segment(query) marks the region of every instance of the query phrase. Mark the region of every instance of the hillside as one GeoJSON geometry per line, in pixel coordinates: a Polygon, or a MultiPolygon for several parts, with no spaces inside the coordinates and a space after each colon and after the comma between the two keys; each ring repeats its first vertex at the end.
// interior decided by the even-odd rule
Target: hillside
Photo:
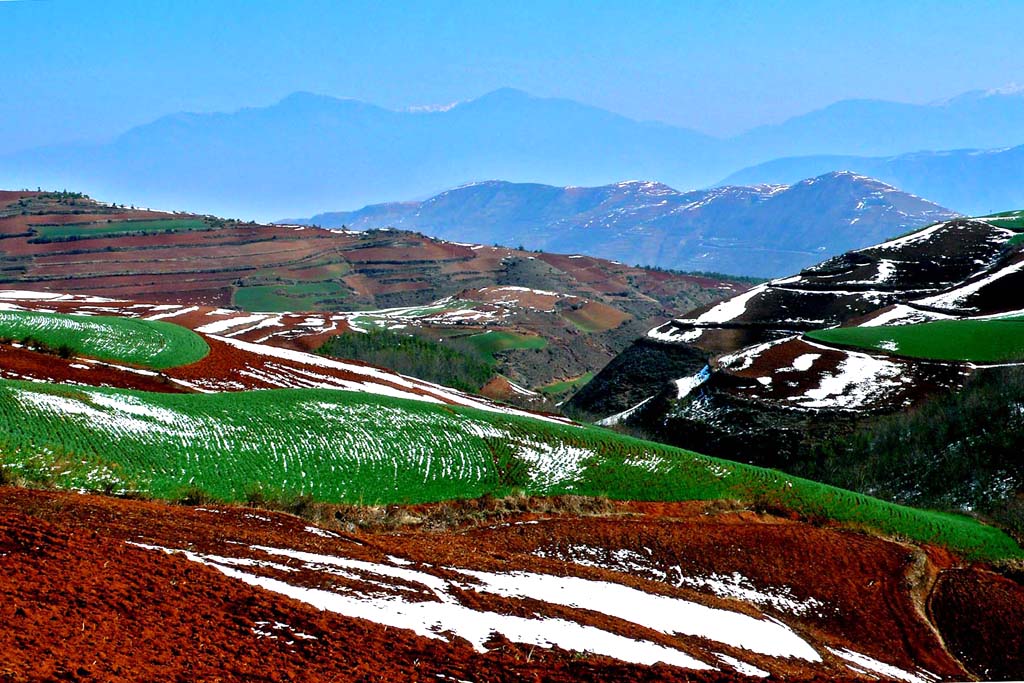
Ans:
{"type": "MultiPolygon", "coordinates": [[[[400,678],[487,676],[493,680],[751,680],[771,675],[791,681],[891,679],[919,683],[1021,669],[1018,641],[1020,586],[1012,575],[1024,552],[1004,531],[966,516],[912,509],[780,472],[638,439],[560,416],[527,411],[360,363],[303,352],[336,332],[495,317],[511,303],[544,310],[555,293],[495,286],[490,310],[456,298],[421,306],[343,313],[252,313],[185,303],[150,303],[80,294],[7,290],[0,293],[0,593],[14,628],[0,634],[2,665],[16,677],[34,672],[71,680],[193,678],[214,672],[250,680],[358,680],[364,671],[400,678]]],[[[102,222],[94,230],[136,231],[102,222]]],[[[595,322],[579,308],[579,325],[595,322]]],[[[992,219],[1016,226],[1019,216],[992,219]]],[[[768,286],[741,295],[753,300],[768,286]]],[[[965,247],[963,262],[980,255],[965,247]]]]}
{"type": "Polygon", "coordinates": [[[1024,363],[1020,340],[1021,224],[1019,213],[945,222],[881,244],[836,257],[791,277],[778,279],[654,329],[612,363],[573,398],[570,407],[613,422],[625,421],[660,439],[708,453],[800,472],[912,504],[987,512],[1024,534],[1016,498],[1024,488],[1024,472],[1015,458],[1024,437],[1013,421],[999,423],[995,417],[1014,410],[1015,367],[1024,363]],[[884,429],[903,433],[884,450],[874,435],[884,429]],[[931,439],[910,439],[911,432],[932,433],[931,439]],[[967,397],[959,404],[948,398],[957,390],[967,397]]]}
{"type": "MultiPolygon", "coordinates": [[[[744,283],[641,269],[600,259],[442,241],[406,231],[336,232],[300,227],[263,226],[202,216],[112,207],[72,193],[4,192],[0,194],[0,287],[87,295],[120,300],[119,309],[138,303],[293,313],[287,326],[305,331],[302,350],[312,350],[336,333],[367,325],[415,332],[433,340],[502,331],[518,339],[545,340],[544,349],[520,352],[514,344],[494,360],[496,370],[533,389],[577,378],[603,365],[645,329],[695,306],[747,288],[744,283]],[[304,312],[318,313],[319,325],[302,325],[304,312]]],[[[278,315],[267,314],[262,329],[273,331],[278,315]]]]}
{"type": "MultiPolygon", "coordinates": [[[[924,150],[1007,147],[1024,141],[1023,93],[969,93],[945,102],[922,105],[849,99],[775,125],[761,127],[725,140],[665,124],[638,121],[570,100],[543,98],[507,88],[439,110],[393,111],[363,102],[297,92],[272,105],[229,112],[172,114],[126,131],[107,144],[46,146],[0,157],[0,187],[76,187],[105,198],[132,197],[153,206],[189,206],[211,214],[261,218],[308,215],[328,207],[360,206],[406,197],[424,197],[472,181],[493,178],[560,185],[603,185],[624,178],[651,178],[682,189],[705,187],[739,169],[781,157],[832,154],[869,156],[902,154],[924,150]]],[[[935,195],[917,193],[963,211],[935,195]]],[[[812,175],[842,168],[830,167],[812,175]]]]}
{"type": "Polygon", "coordinates": [[[962,679],[982,673],[993,679],[1013,678],[1020,670],[1020,585],[980,565],[964,567],[938,548],[914,549],[892,541],[747,510],[716,509],[701,505],[604,504],[581,516],[534,499],[392,509],[405,522],[393,531],[370,520],[384,511],[339,509],[318,524],[290,515],[248,508],[207,505],[188,508],[149,502],[0,488],[0,587],[10,628],[0,630],[0,651],[6,671],[16,678],[44,676],[78,681],[229,678],[253,681],[425,680],[552,681],[757,681],[769,674],[786,681],[867,681],[879,678],[917,683],[962,679]],[[916,606],[928,602],[928,616],[916,606]]]}
{"type": "Polygon", "coordinates": [[[622,261],[683,270],[698,270],[773,277],[817,263],[824,257],[864,247],[919,226],[953,217],[955,213],[872,179],[847,173],[831,173],[787,185],[732,186],[683,193],[658,183],[634,181],[599,187],[556,187],[495,181],[472,184],[448,191],[421,202],[404,202],[369,206],[357,211],[319,214],[308,219],[287,222],[361,230],[386,227],[421,231],[443,239],[517,245],[548,251],[583,253],[622,261]]]}
{"type": "MultiPolygon", "coordinates": [[[[331,672],[339,646],[351,653],[340,660],[405,677],[409,666],[448,677],[465,666],[494,672],[495,680],[517,680],[543,663],[550,678],[570,680],[671,680],[683,675],[726,681],[774,674],[787,680],[888,678],[921,683],[983,671],[1019,671],[1015,609],[1021,588],[989,565],[1024,558],[1020,546],[999,530],[966,517],[910,509],[773,471],[704,456],[548,416],[527,413],[371,368],[199,331],[211,350],[201,361],[155,373],[75,354],[66,359],[14,343],[0,348],[0,369],[29,381],[0,380],[1,481],[52,491],[0,488],[0,589],[20,632],[40,635],[0,646],[8,671],[73,668],[79,681],[116,672],[121,679],[146,679],[148,671],[208,670],[250,641],[282,671],[331,672]],[[193,615],[203,620],[207,648],[181,648],[193,615]],[[55,610],[79,629],[59,637],[59,627],[33,628],[55,610]],[[381,663],[378,653],[407,647],[422,654],[381,663]],[[222,504],[231,501],[288,510],[305,518],[222,504]],[[109,648],[131,633],[133,658],[109,648]],[[357,653],[338,633],[363,632],[357,653]],[[830,549],[825,563],[806,564],[809,552],[830,549]],[[957,627],[966,612],[984,637],[957,627]],[[139,499],[180,500],[192,510],[139,499]],[[124,382],[150,381],[150,387],[118,388],[124,382]],[[82,496],[81,492],[103,492],[123,499],[82,496]],[[33,373],[25,360],[43,355],[33,373]],[[270,385],[302,388],[246,391],[270,385]]],[[[232,675],[247,677],[257,661],[250,653],[232,660],[232,675]]],[[[94,323],[116,332],[102,315],[94,323]]],[[[56,313],[22,313],[52,320],[56,313]]],[[[48,304],[77,303],[67,296],[48,304]]]]}
{"type": "Polygon", "coordinates": [[[967,214],[987,214],[1008,206],[1024,206],[1024,146],[990,149],[958,149],[946,151],[925,151],[885,157],[840,156],[785,157],[741,170],[727,177],[721,184],[784,183],[838,169],[846,169],[873,177],[967,214]]]}

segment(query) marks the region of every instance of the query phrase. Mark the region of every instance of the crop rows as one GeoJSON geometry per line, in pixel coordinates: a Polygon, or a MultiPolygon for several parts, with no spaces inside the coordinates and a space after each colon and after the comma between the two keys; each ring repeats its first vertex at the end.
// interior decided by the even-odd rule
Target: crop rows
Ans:
{"type": "Polygon", "coordinates": [[[27,340],[30,344],[41,345],[53,350],[66,349],[72,354],[110,361],[124,362],[156,369],[163,369],[191,363],[202,359],[209,351],[207,344],[200,336],[186,328],[166,322],[103,316],[82,316],[23,311],[0,311],[0,336],[10,340],[27,340]]]}
{"type": "Polygon", "coordinates": [[[850,522],[921,541],[937,542],[976,557],[1022,556],[1022,550],[1003,532],[968,518],[912,509],[769,470],[712,458],[623,436],[600,428],[544,422],[525,417],[349,392],[325,390],[281,390],[202,395],[178,395],[0,381],[0,457],[8,469],[28,477],[39,476],[62,487],[107,490],[130,490],[173,499],[191,486],[224,501],[241,501],[253,492],[309,496],[324,502],[414,503],[520,492],[549,495],[569,493],[635,500],[666,501],[728,499],[784,507],[812,517],[850,522]]]}

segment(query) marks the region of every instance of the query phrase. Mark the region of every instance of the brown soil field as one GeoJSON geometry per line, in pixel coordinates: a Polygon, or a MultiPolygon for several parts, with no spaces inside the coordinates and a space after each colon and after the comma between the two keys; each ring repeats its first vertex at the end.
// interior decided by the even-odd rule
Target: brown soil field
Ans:
{"type": "Polygon", "coordinates": [[[749,681],[715,652],[773,673],[773,680],[805,681],[893,679],[834,654],[854,651],[920,680],[962,680],[979,674],[999,656],[1003,672],[1021,674],[1023,661],[1008,619],[1019,618],[1021,585],[984,568],[962,566],[946,552],[911,547],[872,536],[709,504],[546,504],[541,500],[464,502],[402,509],[318,508],[319,526],[296,516],[244,507],[186,507],[85,495],[0,488],[0,659],[0,680],[351,681],[749,681]],[[789,629],[821,654],[819,662],[767,655],[705,638],[660,631],[603,611],[601,596],[576,608],[554,597],[521,599],[480,589],[470,577],[532,576],[578,580],[718,610],[789,629]],[[526,620],[555,619],[688,653],[718,670],[693,671],[671,666],[630,664],[610,657],[524,643],[491,632],[481,651],[453,632],[412,630],[348,615],[349,607],[318,609],[307,596],[326,594],[378,605],[443,605],[526,620]],[[693,579],[740,576],[750,595],[720,593],[693,579]],[[293,598],[280,593],[281,581],[297,588],[293,598]],[[967,624],[984,624],[985,630],[972,635],[967,624]],[[943,640],[969,668],[945,651],[943,640]]]}

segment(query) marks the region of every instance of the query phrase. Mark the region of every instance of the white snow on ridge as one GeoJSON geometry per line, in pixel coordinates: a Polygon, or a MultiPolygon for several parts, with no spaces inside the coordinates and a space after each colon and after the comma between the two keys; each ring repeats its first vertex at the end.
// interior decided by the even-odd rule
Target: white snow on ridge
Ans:
{"type": "Polygon", "coordinates": [[[859,250],[857,251],[864,251],[880,249],[887,250],[897,249],[920,242],[925,241],[932,237],[937,232],[946,227],[949,223],[943,222],[886,242],[859,250]]]}
{"type": "Polygon", "coordinates": [[[950,309],[961,309],[965,304],[966,300],[988,285],[1002,278],[1018,272],[1024,269],[1024,260],[1004,267],[978,280],[937,295],[910,302],[915,305],[930,307],[950,309]]]}
{"type": "Polygon", "coordinates": [[[642,408],[642,407],[655,398],[655,396],[650,396],[632,407],[620,412],[602,419],[596,422],[597,425],[607,427],[616,425],[630,417],[642,408]]]}
{"type": "Polygon", "coordinates": [[[199,310],[199,306],[183,307],[174,306],[176,310],[172,310],[167,312],[154,314],[145,318],[146,320],[153,321],[185,315],[199,310]]]}
{"type": "Polygon", "coordinates": [[[881,314],[858,325],[862,327],[871,327],[905,325],[954,318],[949,315],[940,313],[920,310],[904,304],[899,304],[881,314]]]}
{"type": "Polygon", "coordinates": [[[710,367],[706,365],[695,375],[674,380],[677,390],[677,401],[686,398],[690,393],[710,379],[710,367]]]}
{"type": "Polygon", "coordinates": [[[695,319],[684,321],[698,325],[715,325],[729,322],[739,317],[746,312],[747,303],[768,289],[767,283],[752,288],[741,294],[721,302],[695,319]]]}

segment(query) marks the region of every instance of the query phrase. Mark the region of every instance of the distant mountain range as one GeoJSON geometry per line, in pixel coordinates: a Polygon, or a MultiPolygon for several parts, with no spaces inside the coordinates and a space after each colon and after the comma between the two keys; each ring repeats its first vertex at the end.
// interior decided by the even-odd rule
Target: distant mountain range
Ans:
{"type": "Polygon", "coordinates": [[[421,231],[432,236],[455,241],[493,243],[548,251],[582,253],[619,260],[625,263],[771,277],[801,269],[834,254],[875,243],[913,228],[955,216],[954,212],[870,178],[847,172],[835,172],[789,185],[732,186],[683,193],[660,183],[633,181],[591,188],[565,187],[492,181],[467,185],[422,201],[371,205],[357,211],[320,214],[308,219],[292,219],[284,222],[361,230],[386,227],[421,231]]]}
{"type": "Polygon", "coordinates": [[[1024,205],[1024,145],[1012,148],[991,150],[960,150],[937,152],[921,152],[889,157],[823,156],[789,157],[775,160],[739,171],[721,182],[727,184],[786,183],[835,169],[846,169],[874,177],[968,214],[988,214],[1024,205]]]}
{"type": "Polygon", "coordinates": [[[108,144],[48,147],[0,157],[0,185],[19,187],[79,187],[105,199],[168,207],[193,207],[211,213],[263,219],[286,215],[304,215],[329,206],[356,206],[402,197],[423,197],[470,181],[492,178],[563,185],[602,185],[624,177],[651,178],[682,188],[705,187],[736,170],[782,157],[829,154],[871,156],[956,148],[996,148],[1024,143],[1024,93],[970,93],[939,104],[915,105],[863,100],[844,101],[777,125],[760,127],[727,140],[668,125],[637,121],[573,101],[535,97],[505,88],[443,110],[394,111],[361,102],[303,93],[294,94],[273,105],[230,113],[170,115],[129,131],[108,144]]]}

